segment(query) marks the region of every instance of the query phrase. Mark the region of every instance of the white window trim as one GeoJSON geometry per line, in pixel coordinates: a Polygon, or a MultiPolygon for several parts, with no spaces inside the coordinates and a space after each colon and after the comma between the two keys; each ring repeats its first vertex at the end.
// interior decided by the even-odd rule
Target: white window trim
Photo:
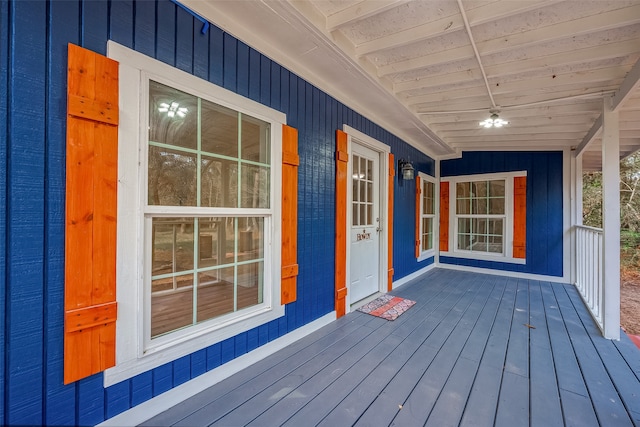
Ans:
{"type": "MultiPolygon", "coordinates": [[[[116,287],[118,307],[118,319],[116,323],[116,366],[104,372],[104,387],[109,386],[281,317],[285,311],[280,302],[281,204],[281,154],[282,124],[286,123],[286,115],[270,108],[113,42],[109,41],[107,47],[108,57],[119,61],[119,103],[120,111],[118,163],[118,206],[116,287]],[[204,328],[194,327],[191,331],[181,334],[174,340],[145,348],[145,295],[144,264],[150,255],[144,251],[145,222],[143,213],[146,199],[146,126],[141,126],[144,121],[147,95],[144,86],[145,76],[158,76],[161,81],[169,81],[174,88],[196,94],[203,98],[271,123],[271,207],[271,218],[265,222],[265,255],[270,254],[270,263],[265,259],[265,282],[264,303],[252,309],[243,310],[242,314],[231,319],[223,317],[220,322],[208,322],[204,328]]],[[[215,216],[217,210],[212,207],[210,216],[215,216]]]]}
{"type": "Polygon", "coordinates": [[[527,176],[527,171],[518,171],[516,172],[509,172],[469,175],[441,178],[441,182],[449,182],[449,251],[440,251],[440,255],[449,257],[510,263],[515,264],[526,264],[526,259],[518,258],[513,258],[513,183],[515,177],[520,177],[527,176]],[[500,180],[505,180],[505,227],[503,240],[505,247],[505,252],[501,254],[477,252],[458,250],[457,246],[458,224],[456,212],[456,183],[460,182],[500,180]]]}
{"type": "Polygon", "coordinates": [[[420,242],[421,253],[417,259],[419,262],[432,257],[436,254],[436,243],[440,241],[435,237],[439,235],[439,226],[437,204],[437,196],[436,187],[438,187],[436,178],[419,171],[418,175],[421,179],[420,212],[419,228],[420,242]],[[422,181],[432,182],[434,186],[434,191],[433,195],[434,199],[434,211],[433,215],[429,215],[432,219],[432,248],[422,252],[422,245],[423,227],[422,219],[424,215],[422,200],[423,195],[422,192],[422,181]]]}

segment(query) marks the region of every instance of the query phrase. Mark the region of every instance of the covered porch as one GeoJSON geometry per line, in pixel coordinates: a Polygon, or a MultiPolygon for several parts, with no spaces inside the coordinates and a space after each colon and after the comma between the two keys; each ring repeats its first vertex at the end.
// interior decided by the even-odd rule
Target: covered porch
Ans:
{"type": "MultiPolygon", "coordinates": [[[[414,306],[393,322],[354,311],[279,351],[157,415],[152,412],[120,415],[143,425],[203,426],[208,425],[397,425],[540,426],[577,425],[629,426],[640,424],[640,354],[624,333],[619,341],[604,339],[573,285],[436,268],[395,290],[392,294],[417,301],[414,306]]],[[[171,392],[180,395],[180,387],[171,392]]]]}

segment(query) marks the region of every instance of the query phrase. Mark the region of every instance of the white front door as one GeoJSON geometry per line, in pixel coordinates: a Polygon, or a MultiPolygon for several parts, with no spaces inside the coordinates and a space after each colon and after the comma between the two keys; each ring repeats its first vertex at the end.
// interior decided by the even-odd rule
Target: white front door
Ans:
{"type": "Polygon", "coordinates": [[[349,300],[352,304],[379,291],[380,249],[380,237],[382,230],[382,219],[380,213],[380,153],[357,144],[354,140],[350,164],[351,188],[351,224],[349,224],[350,246],[349,300]]]}

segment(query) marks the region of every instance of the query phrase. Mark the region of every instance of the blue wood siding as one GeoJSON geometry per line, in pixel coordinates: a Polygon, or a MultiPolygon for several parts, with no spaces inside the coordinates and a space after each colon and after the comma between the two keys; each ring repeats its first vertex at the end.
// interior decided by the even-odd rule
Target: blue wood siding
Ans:
{"type": "Polygon", "coordinates": [[[562,277],[563,270],[563,152],[465,152],[461,159],[446,160],[441,163],[441,177],[527,170],[527,224],[526,263],[525,265],[440,256],[441,263],[529,273],[562,277]]]}
{"type": "MultiPolygon", "coordinates": [[[[202,36],[200,22],[168,0],[148,1],[95,1],[33,2],[0,0],[0,205],[0,228],[5,233],[0,246],[0,306],[6,309],[0,317],[0,424],[92,425],[143,402],[333,311],[334,306],[335,130],[347,124],[390,146],[397,159],[410,159],[418,170],[434,175],[434,161],[385,130],[240,41],[213,26],[202,36]],[[299,129],[299,195],[298,258],[300,267],[297,302],[288,305],[284,317],[104,389],[102,373],[63,387],[64,237],[67,43],[77,44],[104,55],[109,39],[288,114],[288,124],[299,129]]],[[[418,263],[413,256],[414,182],[395,179],[394,252],[395,280],[432,263],[431,259],[418,263]]]]}

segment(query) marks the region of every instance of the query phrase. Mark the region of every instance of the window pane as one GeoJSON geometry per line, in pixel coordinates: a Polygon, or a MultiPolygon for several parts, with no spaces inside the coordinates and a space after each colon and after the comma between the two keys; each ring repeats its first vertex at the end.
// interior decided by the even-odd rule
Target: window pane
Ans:
{"type": "Polygon", "coordinates": [[[201,151],[237,158],[238,156],[238,113],[232,110],[205,100],[201,100],[201,106],[202,110],[201,115],[201,151]]]}
{"type": "Polygon", "coordinates": [[[373,223],[373,205],[371,204],[367,204],[367,224],[372,225],[373,223]]]}
{"type": "Polygon", "coordinates": [[[471,196],[470,187],[470,183],[468,182],[464,182],[460,183],[456,183],[456,197],[459,198],[466,198],[471,196]]]}
{"type": "Polygon", "coordinates": [[[503,252],[502,237],[492,236],[490,236],[488,242],[489,240],[488,247],[488,251],[494,253],[501,253],[503,252]]]}
{"type": "Polygon", "coordinates": [[[472,199],[472,209],[471,213],[474,214],[486,214],[487,212],[487,199],[483,198],[479,199],[476,198],[472,199]]]}
{"type": "Polygon", "coordinates": [[[369,202],[373,202],[373,184],[372,182],[368,182],[366,183],[367,193],[367,197],[366,201],[369,202]]]}
{"type": "Polygon", "coordinates": [[[458,248],[462,250],[470,250],[470,235],[466,234],[459,234],[458,237],[458,248]]]}
{"type": "Polygon", "coordinates": [[[268,123],[246,115],[242,115],[241,131],[242,137],[241,155],[242,159],[268,164],[270,163],[270,150],[269,131],[270,127],[268,123]]]}
{"type": "Polygon", "coordinates": [[[495,180],[489,182],[490,188],[489,195],[492,197],[504,197],[505,195],[505,181],[503,180],[495,180]]]}
{"type": "Polygon", "coordinates": [[[196,156],[192,154],[153,146],[149,146],[148,180],[148,205],[181,206],[196,206],[196,195],[197,184],[196,177],[196,156]]]}
{"type": "Polygon", "coordinates": [[[201,202],[200,206],[207,207],[237,207],[237,191],[238,165],[237,161],[231,161],[205,156],[203,154],[201,162],[201,202]]]}
{"type": "Polygon", "coordinates": [[[424,182],[424,187],[423,189],[425,197],[429,198],[433,198],[434,196],[434,183],[430,182],[424,182]]]}
{"type": "Polygon", "coordinates": [[[433,233],[432,232],[432,218],[422,218],[422,250],[425,251],[430,249],[433,247],[432,242],[433,233]]]}
{"type": "Polygon", "coordinates": [[[369,179],[367,173],[367,160],[364,158],[360,157],[359,159],[360,161],[360,165],[359,169],[360,175],[360,179],[369,179]]]}
{"type": "Polygon", "coordinates": [[[470,206],[471,202],[471,199],[457,199],[456,204],[456,213],[459,214],[470,214],[471,212],[470,206]]]}
{"type": "Polygon", "coordinates": [[[154,142],[192,149],[196,149],[197,139],[197,98],[188,94],[153,81],[149,81],[149,140],[154,142]]]}
{"type": "Polygon", "coordinates": [[[487,232],[487,219],[483,218],[476,218],[472,219],[472,232],[475,234],[486,234],[487,232]]]}
{"type": "Polygon", "coordinates": [[[370,224],[367,219],[366,206],[366,204],[361,204],[360,207],[360,225],[370,225],[370,224]]]}
{"type": "Polygon", "coordinates": [[[470,226],[471,228],[470,219],[466,218],[459,218],[458,221],[458,233],[470,233],[471,231],[470,226]]]}
{"type": "Polygon", "coordinates": [[[490,199],[489,200],[489,214],[499,215],[500,214],[504,214],[505,212],[505,199],[503,198],[492,198],[490,199]]]}
{"type": "Polygon", "coordinates": [[[483,198],[487,196],[487,182],[485,181],[480,181],[476,182],[472,182],[472,188],[473,196],[477,198],[483,198]]]}
{"type": "Polygon", "coordinates": [[[193,219],[155,218],[152,221],[152,276],[173,273],[190,270],[194,268],[193,250],[194,242],[194,226],[193,219]]]}
{"type": "Polygon", "coordinates": [[[234,246],[234,218],[203,218],[199,220],[199,254],[198,267],[203,268],[232,263],[234,260],[233,254],[234,246]]]}
{"type": "MultiPolygon", "coordinates": [[[[182,289],[165,292],[152,292],[151,299],[151,338],[191,325],[193,322],[193,293],[192,289],[193,279],[193,274],[186,275],[177,277],[176,280],[182,289]]],[[[152,280],[152,289],[158,288],[157,283],[167,279],[152,280]]]]}
{"type": "Polygon", "coordinates": [[[489,229],[488,230],[488,234],[498,235],[502,236],[503,234],[503,220],[501,219],[489,219],[488,222],[489,229]]]}
{"type": "Polygon", "coordinates": [[[246,218],[239,218],[238,262],[263,258],[264,254],[264,219],[259,217],[250,217],[246,218]]]}
{"type": "Polygon", "coordinates": [[[238,310],[259,304],[263,302],[263,274],[264,266],[263,262],[258,262],[256,263],[246,264],[238,266],[237,307],[238,310]]]}
{"type": "Polygon", "coordinates": [[[434,184],[430,182],[424,182],[423,189],[423,214],[434,214],[435,209],[434,202],[434,184]]]}
{"type": "Polygon", "coordinates": [[[367,160],[367,167],[366,178],[367,180],[372,181],[373,179],[373,174],[372,167],[373,169],[373,164],[372,160],[367,160]]]}
{"type": "Polygon", "coordinates": [[[200,322],[226,314],[234,311],[234,266],[205,272],[198,274],[197,307],[197,321],[200,322]]]}
{"type": "Polygon", "coordinates": [[[366,182],[360,181],[359,183],[360,195],[359,201],[363,202],[367,201],[366,196],[366,182]]]}
{"type": "Polygon", "coordinates": [[[241,166],[242,174],[242,180],[241,189],[242,203],[241,207],[246,208],[269,208],[270,184],[270,168],[244,164],[241,166]]]}

